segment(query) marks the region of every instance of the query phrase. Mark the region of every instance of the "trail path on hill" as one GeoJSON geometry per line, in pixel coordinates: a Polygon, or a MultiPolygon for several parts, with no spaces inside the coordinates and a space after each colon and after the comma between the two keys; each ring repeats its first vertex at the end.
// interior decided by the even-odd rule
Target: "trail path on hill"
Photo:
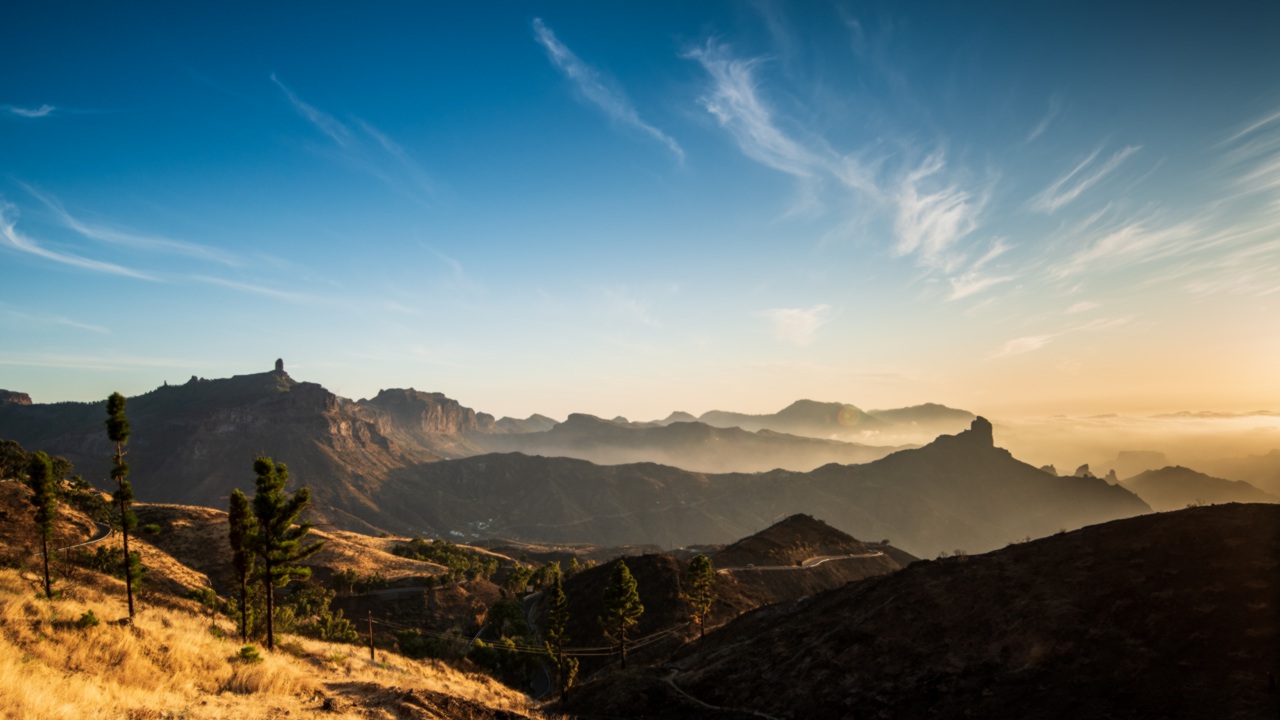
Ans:
{"type": "Polygon", "coordinates": [[[81,547],[100,542],[110,537],[114,533],[112,528],[109,524],[93,521],[97,528],[95,532],[89,539],[82,542],[57,549],[59,551],[63,551],[81,547]]]}
{"type": "Polygon", "coordinates": [[[717,569],[717,573],[728,573],[738,571],[779,571],[809,569],[833,560],[856,559],[862,559],[883,556],[884,552],[874,551],[869,553],[844,555],[824,556],[816,556],[805,560],[799,565],[774,565],[730,567],[717,569]]]}
{"type": "Polygon", "coordinates": [[[723,707],[713,705],[693,696],[677,685],[674,680],[675,676],[679,671],[674,668],[662,679],[671,687],[682,696],[699,706],[709,709],[721,712],[731,712],[754,716],[766,720],[780,720],[780,719],[762,712],[746,709],[723,707]]]}

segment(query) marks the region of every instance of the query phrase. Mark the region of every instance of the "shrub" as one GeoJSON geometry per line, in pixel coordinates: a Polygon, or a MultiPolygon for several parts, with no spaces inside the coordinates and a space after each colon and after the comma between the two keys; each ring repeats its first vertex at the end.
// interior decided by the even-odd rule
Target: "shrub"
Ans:
{"type": "Polygon", "coordinates": [[[256,647],[252,645],[245,645],[240,650],[238,654],[234,659],[247,664],[256,664],[262,662],[263,658],[256,647]]]}
{"type": "Polygon", "coordinates": [[[82,614],[75,624],[77,628],[84,629],[97,626],[100,624],[100,620],[91,609],[82,614]]]}
{"type": "Polygon", "coordinates": [[[140,531],[142,534],[157,535],[161,533],[163,529],[159,524],[153,523],[140,526],[140,531]]]}

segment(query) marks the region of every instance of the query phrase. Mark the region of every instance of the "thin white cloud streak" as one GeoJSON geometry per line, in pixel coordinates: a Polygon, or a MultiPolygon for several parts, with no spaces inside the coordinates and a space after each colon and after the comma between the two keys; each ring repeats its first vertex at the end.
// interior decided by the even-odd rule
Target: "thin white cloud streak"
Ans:
{"type": "Polygon", "coordinates": [[[1280,110],[1277,110],[1247,125],[1242,129],[1225,140],[1219,145],[1224,145],[1233,143],[1241,139],[1270,124],[1280,122],[1280,110]]]}
{"type": "Polygon", "coordinates": [[[404,148],[371,124],[358,118],[353,118],[362,133],[357,133],[341,121],[301,99],[273,73],[270,77],[298,113],[337,145],[339,157],[356,170],[379,180],[392,189],[423,205],[434,196],[434,187],[429,175],[412,159],[404,148]]]}
{"type": "Polygon", "coordinates": [[[948,279],[953,289],[947,299],[952,301],[964,298],[981,292],[993,286],[1013,280],[1013,276],[985,276],[975,272],[967,272],[958,276],[954,276],[948,279]]]}
{"type": "Polygon", "coordinates": [[[1063,336],[1083,332],[1107,330],[1129,324],[1130,318],[1100,318],[1066,328],[1056,332],[1023,336],[1009,340],[988,356],[988,360],[1002,359],[1035,351],[1047,345],[1054,340],[1063,336]]]}
{"type": "Polygon", "coordinates": [[[1056,95],[1050,98],[1047,112],[1030,132],[1024,141],[1024,144],[1029,144],[1045,133],[1053,121],[1061,111],[1061,101],[1056,95]]]}
{"type": "Polygon", "coordinates": [[[59,223],[85,237],[95,240],[136,249],[182,255],[234,267],[242,264],[239,259],[224,251],[195,243],[132,233],[85,222],[71,215],[58,199],[46,195],[24,183],[19,183],[25,190],[52,211],[59,223]]]}
{"type": "Polygon", "coordinates": [[[105,327],[76,321],[61,315],[35,314],[21,310],[0,302],[0,312],[14,319],[37,325],[60,325],[103,335],[110,334],[110,330],[105,327]]]}
{"type": "Polygon", "coordinates": [[[1032,200],[1032,208],[1047,213],[1052,213],[1073,201],[1116,169],[1131,155],[1141,149],[1141,146],[1126,146],[1098,166],[1089,169],[1102,150],[1096,150],[1067,174],[1046,188],[1032,200]]]}
{"type": "Polygon", "coordinates": [[[1023,354],[1037,350],[1052,341],[1058,335],[1054,334],[1044,334],[1020,337],[1010,340],[990,355],[988,359],[997,359],[1010,357],[1023,354]]]}
{"type": "Polygon", "coordinates": [[[1069,315],[1082,313],[1095,308],[1099,306],[1097,303],[1090,301],[1081,301],[1074,304],[1067,308],[1064,313],[1069,315]]]}
{"type": "Polygon", "coordinates": [[[9,113],[13,115],[25,118],[42,118],[54,113],[58,108],[47,104],[43,104],[36,108],[26,108],[18,106],[7,105],[3,108],[9,113]]]}
{"type": "Polygon", "coordinates": [[[673,138],[644,120],[623,92],[607,85],[601,73],[585,63],[560,41],[551,29],[538,17],[533,22],[535,38],[546,50],[552,63],[572,82],[584,98],[601,110],[612,120],[645,133],[669,149],[676,157],[679,162],[683,163],[685,156],[684,150],[673,138]]]}
{"type": "Polygon", "coordinates": [[[712,76],[713,86],[712,92],[701,99],[703,106],[735,140],[744,154],[759,162],[782,172],[801,177],[813,177],[816,168],[824,164],[823,159],[786,135],[775,123],[772,112],[757,94],[754,68],[758,61],[732,58],[725,47],[709,40],[706,45],[686,53],[686,57],[696,60],[712,76]]]}
{"type": "Polygon", "coordinates": [[[323,298],[318,296],[280,290],[268,285],[256,284],[209,276],[193,275],[189,279],[203,283],[222,287],[245,293],[263,296],[303,305],[325,305],[337,303],[337,300],[323,298]]]}
{"type": "Polygon", "coordinates": [[[44,367],[104,371],[133,371],[140,367],[161,368],[188,368],[202,364],[189,360],[178,360],[145,356],[126,356],[106,357],[99,355],[76,355],[45,353],[0,352],[0,366],[21,367],[44,367]]]}
{"type": "Polygon", "coordinates": [[[1157,228],[1148,228],[1146,223],[1135,221],[1107,233],[1084,249],[1067,259],[1064,265],[1054,271],[1054,276],[1060,279],[1082,272],[1101,263],[1107,269],[1171,256],[1206,247],[1201,228],[1188,222],[1157,228]]]}
{"type": "Polygon", "coordinates": [[[151,281],[157,281],[152,276],[117,264],[96,260],[73,254],[60,252],[48,249],[16,229],[16,220],[10,219],[12,206],[0,203],[0,237],[6,245],[16,250],[57,263],[90,271],[151,281]]]}
{"type": "Polygon", "coordinates": [[[760,316],[768,320],[775,338],[802,347],[808,346],[819,329],[828,322],[831,309],[828,304],[819,304],[808,308],[784,308],[772,309],[761,312],[760,316]]]}
{"type": "Polygon", "coordinates": [[[303,101],[296,95],[272,73],[270,77],[271,81],[276,84],[299,113],[341,147],[346,148],[350,144],[352,137],[350,130],[342,123],[326,113],[303,101]]]}

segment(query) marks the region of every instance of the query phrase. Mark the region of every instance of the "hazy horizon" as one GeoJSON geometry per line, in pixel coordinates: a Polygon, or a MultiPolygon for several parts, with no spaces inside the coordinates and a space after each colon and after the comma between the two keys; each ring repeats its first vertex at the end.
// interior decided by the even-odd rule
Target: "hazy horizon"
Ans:
{"type": "MultiPolygon", "coordinates": [[[[0,386],[48,402],[142,393],[162,384],[264,371],[280,356],[291,374],[356,400],[394,386],[439,392],[495,416],[590,414],[644,420],[717,409],[769,414],[802,397],[881,409],[935,402],[1000,419],[1280,410],[1280,53],[1280,6],[1239,1],[1161,11],[1103,3],[1010,5],[857,3],[498,3],[481,6],[256,4],[12,9],[0,102],[0,386]]],[[[1038,443],[1053,425],[1021,421],[1015,442],[1038,443]]],[[[1262,419],[1242,430],[1255,442],[1272,442],[1275,427],[1262,419]]],[[[1146,423],[1116,423],[1139,439],[1153,434],[1146,423]]]]}

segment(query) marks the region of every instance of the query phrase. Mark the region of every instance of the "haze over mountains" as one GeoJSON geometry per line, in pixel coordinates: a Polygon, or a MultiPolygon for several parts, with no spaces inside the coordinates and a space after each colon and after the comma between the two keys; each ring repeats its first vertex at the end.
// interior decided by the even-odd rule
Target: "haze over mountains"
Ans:
{"type": "MultiPolygon", "coordinates": [[[[436,393],[389,389],[360,402],[343,399],[314,384],[296,382],[280,367],[271,372],[165,386],[130,401],[132,479],[140,499],[223,507],[232,488],[251,490],[251,459],[262,452],[288,464],[297,482],[311,486],[318,518],[341,528],[474,538],[489,536],[608,545],[647,543],[667,547],[734,540],[793,513],[808,513],[865,537],[887,537],[909,552],[926,556],[959,548],[977,553],[1022,538],[1149,511],[1133,494],[1094,478],[1054,478],[994,447],[991,424],[978,418],[969,430],[861,465],[825,464],[815,469],[711,474],[651,462],[603,466],[570,458],[483,453],[487,443],[507,441],[497,421],[436,393]]],[[[571,436],[585,426],[601,431],[603,453],[651,448],[670,457],[707,452],[702,445],[718,445],[722,455],[753,457],[754,448],[770,446],[840,453],[881,452],[851,445],[756,431],[714,429],[683,421],[663,427],[636,427],[576,417],[565,430],[533,434],[540,439],[571,436]],[[684,433],[700,434],[707,443],[688,443],[684,433]]],[[[104,476],[108,450],[98,403],[0,405],[0,435],[68,457],[92,480],[104,476]]],[[[843,404],[797,403],[783,413],[793,428],[828,429],[839,426],[841,413],[881,428],[895,421],[894,414],[858,414],[843,404]]],[[[959,412],[930,407],[904,410],[896,415],[916,422],[955,421],[959,412]]]]}

